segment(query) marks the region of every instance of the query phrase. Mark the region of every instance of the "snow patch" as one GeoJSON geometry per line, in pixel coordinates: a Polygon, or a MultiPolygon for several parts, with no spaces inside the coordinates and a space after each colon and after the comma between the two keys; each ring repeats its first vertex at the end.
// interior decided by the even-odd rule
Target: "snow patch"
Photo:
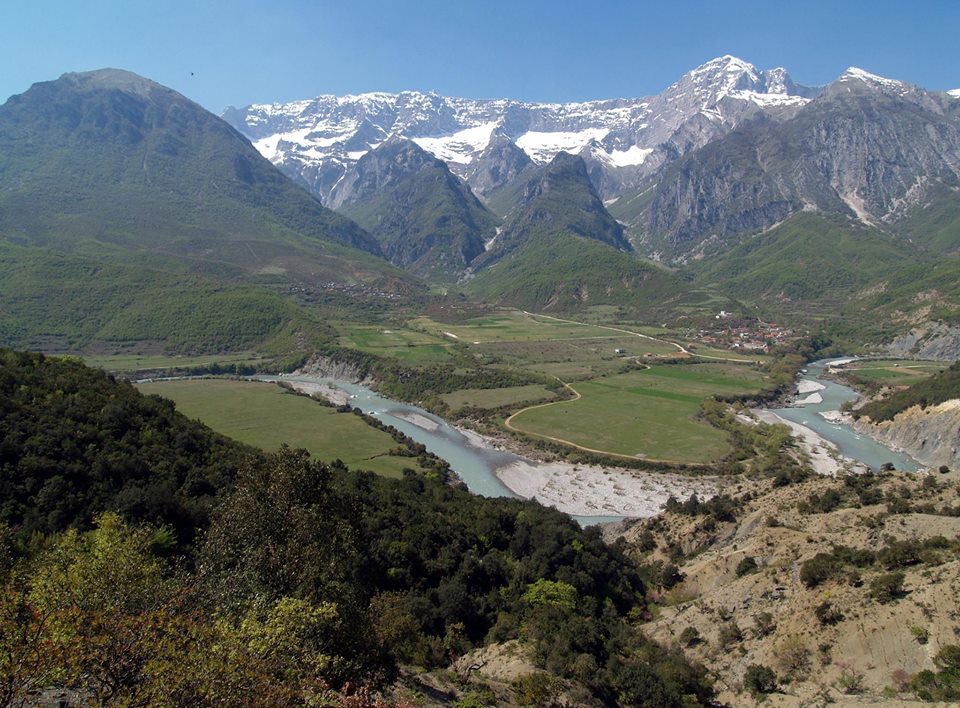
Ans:
{"type": "Polygon", "coordinates": [[[782,93],[761,93],[753,91],[743,90],[741,91],[731,91],[728,96],[738,99],[752,102],[761,107],[786,106],[802,106],[809,102],[809,99],[798,96],[793,96],[782,93]]]}
{"type": "Polygon", "coordinates": [[[607,154],[609,161],[614,165],[618,167],[635,166],[642,165],[648,156],[653,152],[653,148],[642,148],[636,144],[624,151],[614,150],[607,154]]]}
{"type": "Polygon", "coordinates": [[[429,138],[412,138],[416,144],[439,159],[449,162],[464,164],[470,164],[477,153],[481,151],[489,144],[492,134],[498,123],[494,122],[489,122],[461,130],[448,136],[429,138]]]}
{"type": "Polygon", "coordinates": [[[960,88],[957,89],[954,89],[946,92],[951,96],[956,98],[960,98],[960,88]]]}
{"type": "Polygon", "coordinates": [[[555,131],[551,132],[530,131],[520,136],[515,142],[534,161],[540,163],[550,162],[559,152],[578,153],[593,141],[600,141],[610,132],[608,128],[590,128],[576,132],[555,131]]]}

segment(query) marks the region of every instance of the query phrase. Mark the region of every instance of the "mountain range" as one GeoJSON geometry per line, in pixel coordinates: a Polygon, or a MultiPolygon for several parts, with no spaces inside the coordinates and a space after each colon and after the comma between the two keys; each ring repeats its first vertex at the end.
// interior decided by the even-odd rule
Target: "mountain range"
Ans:
{"type": "MultiPolygon", "coordinates": [[[[478,173],[474,164],[490,157],[490,149],[510,141],[530,159],[543,165],[562,151],[583,155],[603,199],[614,197],[670,161],[725,134],[741,122],[757,115],[790,116],[821,90],[795,84],[783,68],[761,71],[734,56],[723,56],[702,65],[656,96],[575,103],[530,103],[505,99],[479,100],[446,97],[410,91],[397,94],[371,93],[339,97],[325,96],[283,104],[255,104],[241,109],[227,108],[222,117],[248,137],[264,156],[325,201],[335,192],[343,175],[365,154],[390,137],[409,138],[441,160],[480,193],[490,188],[490,173],[478,173]]],[[[511,171],[503,169],[501,176],[506,181],[511,171]]]]}
{"type": "MultiPolygon", "coordinates": [[[[960,312],[960,179],[960,91],[934,92],[851,68],[825,88],[797,85],[783,69],[763,70],[726,55],[696,68],[657,96],[564,104],[458,99],[418,93],[370,94],[228,109],[220,119],[178,93],[132,73],[112,69],[63,76],[10,98],[0,111],[0,264],[14,270],[25,257],[35,273],[69,273],[72,287],[84,289],[82,274],[101,267],[124,268],[123,283],[167,282],[156,274],[205,279],[200,291],[249,286],[309,291],[358,286],[384,293],[423,292],[429,284],[504,305],[559,311],[614,304],[640,316],[731,296],[778,313],[827,315],[855,323],[884,317],[896,323],[870,333],[883,340],[929,321],[951,324],[960,312]]],[[[55,336],[38,325],[23,326],[31,311],[19,294],[5,293],[19,319],[0,325],[23,336],[55,336]]],[[[271,304],[277,315],[257,331],[279,327],[290,312],[271,304]]],[[[58,322],[42,312],[33,322],[58,322]]],[[[113,308],[130,299],[113,297],[113,308]]]]}

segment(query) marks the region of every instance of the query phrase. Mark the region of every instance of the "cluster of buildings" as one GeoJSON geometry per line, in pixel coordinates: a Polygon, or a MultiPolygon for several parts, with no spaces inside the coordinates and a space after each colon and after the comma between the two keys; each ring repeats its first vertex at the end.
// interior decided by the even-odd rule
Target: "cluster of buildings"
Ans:
{"type": "Polygon", "coordinates": [[[714,318],[715,327],[709,328],[700,328],[692,337],[692,342],[714,347],[756,352],[766,352],[797,338],[796,333],[789,328],[754,318],[735,316],[722,310],[714,318]]]}
{"type": "Polygon", "coordinates": [[[310,302],[316,301],[332,294],[347,296],[354,299],[381,300],[401,300],[403,296],[395,292],[385,291],[369,285],[360,283],[350,284],[331,282],[312,284],[313,285],[295,284],[291,285],[287,288],[288,292],[310,302]]]}

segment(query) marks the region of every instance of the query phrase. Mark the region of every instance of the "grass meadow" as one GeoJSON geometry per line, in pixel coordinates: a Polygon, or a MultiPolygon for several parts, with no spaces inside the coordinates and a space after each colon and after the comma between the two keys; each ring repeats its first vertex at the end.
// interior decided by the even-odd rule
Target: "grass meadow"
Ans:
{"type": "Polygon", "coordinates": [[[400,477],[403,467],[417,468],[415,459],[390,456],[389,451],[398,445],[387,433],[371,427],[356,416],[324,406],[303,396],[291,394],[275,384],[217,379],[193,379],[139,384],[138,388],[145,394],[157,394],[174,401],[179,411],[232,438],[267,451],[275,451],[284,443],[297,448],[305,448],[316,458],[329,461],[339,458],[353,469],[366,469],[385,476],[400,477]]]}

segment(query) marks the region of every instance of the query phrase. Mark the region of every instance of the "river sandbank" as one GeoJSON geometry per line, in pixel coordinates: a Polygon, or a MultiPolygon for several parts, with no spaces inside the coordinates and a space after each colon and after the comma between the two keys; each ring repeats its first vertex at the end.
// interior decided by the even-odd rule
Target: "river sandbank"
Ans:
{"type": "Polygon", "coordinates": [[[841,455],[835,446],[813,430],[803,425],[786,419],[767,409],[751,409],[752,413],[763,423],[787,425],[797,440],[800,447],[810,459],[810,465],[817,474],[832,476],[847,472],[862,473],[868,471],[867,466],[856,460],[841,455]]]}
{"type": "MultiPolygon", "coordinates": [[[[515,495],[527,499],[536,499],[539,503],[576,516],[621,516],[631,518],[644,518],[658,514],[670,496],[685,500],[695,493],[702,499],[710,498],[720,492],[721,480],[715,477],[698,477],[556,461],[519,460],[496,469],[495,474],[515,495]]],[[[457,427],[471,445],[481,448],[503,450],[509,448],[501,441],[485,436],[467,428],[457,427]]]]}
{"type": "Polygon", "coordinates": [[[335,405],[343,405],[349,403],[349,395],[344,391],[329,384],[320,382],[310,382],[282,379],[278,380],[296,391],[311,396],[318,395],[335,405]]]}
{"type": "Polygon", "coordinates": [[[440,424],[421,414],[395,411],[393,414],[396,418],[409,422],[419,427],[429,431],[435,431],[440,428],[440,424]]]}

